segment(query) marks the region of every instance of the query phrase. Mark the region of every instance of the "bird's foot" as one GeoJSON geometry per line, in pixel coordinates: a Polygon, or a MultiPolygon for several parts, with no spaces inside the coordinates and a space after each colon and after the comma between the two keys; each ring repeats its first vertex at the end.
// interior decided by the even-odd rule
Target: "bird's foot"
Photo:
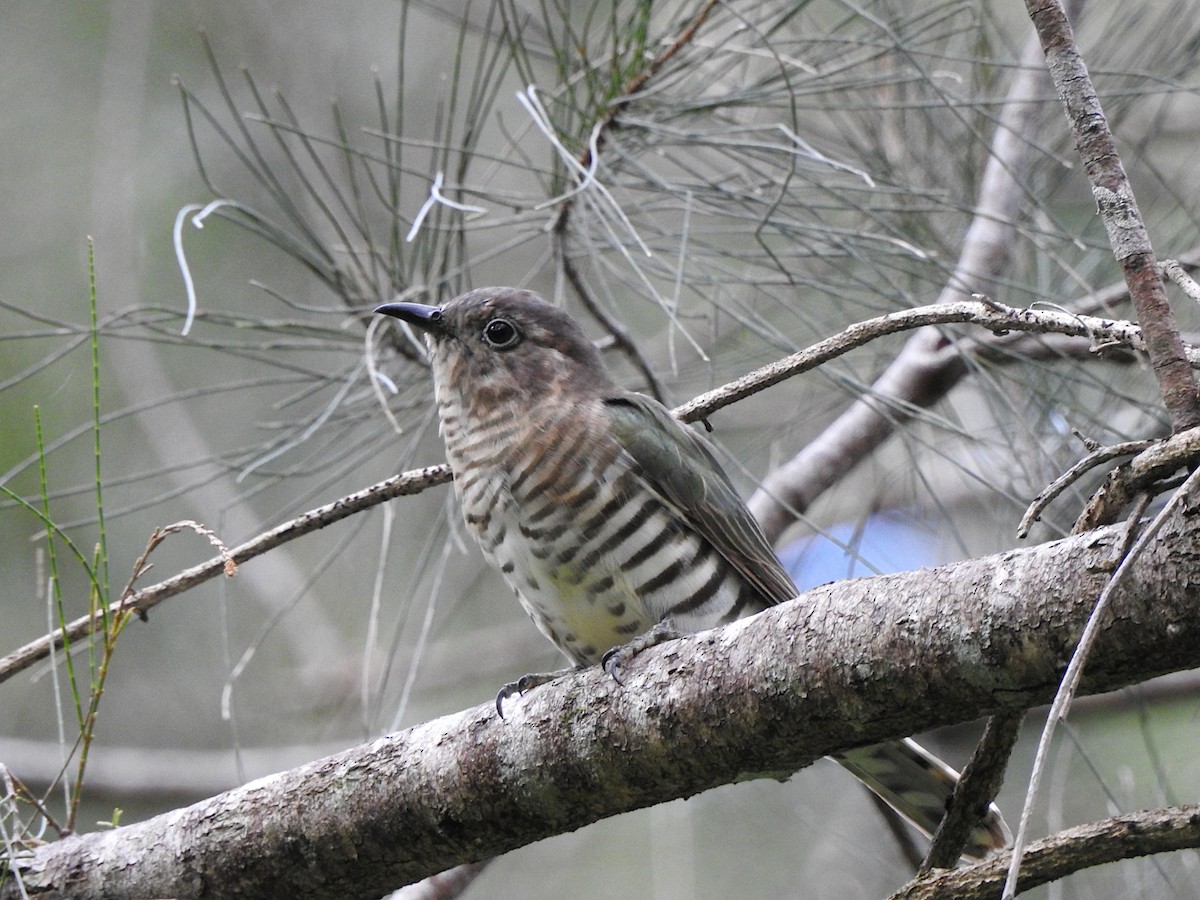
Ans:
{"type": "Polygon", "coordinates": [[[553,680],[561,676],[575,672],[581,667],[572,667],[551,672],[539,673],[528,673],[515,681],[506,684],[498,691],[495,701],[496,708],[500,718],[504,719],[503,705],[506,700],[514,696],[520,696],[540,685],[553,680]]]}
{"type": "Polygon", "coordinates": [[[642,652],[661,643],[681,637],[682,633],[676,629],[672,620],[668,617],[659,622],[649,630],[635,637],[627,643],[609,649],[602,657],[601,664],[606,673],[619,684],[623,684],[619,675],[620,670],[642,652]]]}

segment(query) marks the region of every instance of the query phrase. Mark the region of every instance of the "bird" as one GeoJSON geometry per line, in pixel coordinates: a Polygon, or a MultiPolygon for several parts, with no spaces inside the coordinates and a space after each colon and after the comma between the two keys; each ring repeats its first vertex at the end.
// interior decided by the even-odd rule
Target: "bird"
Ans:
{"type": "MultiPolygon", "coordinates": [[[[382,304],[374,312],[401,320],[424,334],[444,445],[463,519],[490,564],[498,569],[535,625],[577,668],[601,663],[615,679],[636,652],[671,636],[713,628],[794,598],[799,592],[703,436],[679,421],[656,399],[619,387],[608,374],[597,348],[572,316],[530,291],[502,286],[472,290],[438,306],[405,301],[382,304]]],[[[957,772],[909,738],[850,750],[833,757],[925,835],[934,834],[957,782],[957,772]]],[[[973,831],[962,856],[979,860],[1012,840],[998,809],[991,804],[973,831]]],[[[503,703],[562,673],[530,674],[500,689],[495,705],[503,717],[503,703]]]]}

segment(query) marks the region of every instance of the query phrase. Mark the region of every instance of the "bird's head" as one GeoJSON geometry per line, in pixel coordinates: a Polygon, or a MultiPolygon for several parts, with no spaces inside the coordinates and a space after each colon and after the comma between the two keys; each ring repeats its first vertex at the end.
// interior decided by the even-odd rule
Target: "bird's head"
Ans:
{"type": "Polygon", "coordinates": [[[485,288],[467,292],[439,307],[400,301],[379,306],[375,312],[402,319],[425,333],[438,395],[468,408],[476,404],[503,404],[517,410],[530,409],[549,398],[570,400],[593,397],[613,387],[596,348],[573,319],[532,292],[510,288],[485,288]]]}

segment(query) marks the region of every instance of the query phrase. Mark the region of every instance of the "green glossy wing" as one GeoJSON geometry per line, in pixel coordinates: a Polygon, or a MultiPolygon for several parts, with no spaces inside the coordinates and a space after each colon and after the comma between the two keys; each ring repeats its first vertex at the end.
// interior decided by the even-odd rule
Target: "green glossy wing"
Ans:
{"type": "Polygon", "coordinates": [[[763,595],[765,605],[773,605],[795,597],[798,592],[755,521],[715,457],[707,441],[674,418],[665,407],[648,397],[628,391],[604,399],[615,436],[659,493],[682,513],[688,524],[709,541],[763,595]]]}

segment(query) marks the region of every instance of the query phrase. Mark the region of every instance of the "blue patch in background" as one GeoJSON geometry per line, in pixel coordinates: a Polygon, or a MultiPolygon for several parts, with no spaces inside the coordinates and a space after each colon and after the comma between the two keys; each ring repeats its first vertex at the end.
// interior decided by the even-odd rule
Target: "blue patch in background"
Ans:
{"type": "Polygon", "coordinates": [[[801,592],[832,581],[938,565],[945,561],[938,538],[912,511],[900,509],[873,514],[863,523],[847,522],[826,528],[823,533],[802,538],[787,545],[779,554],[780,560],[801,592]]]}

